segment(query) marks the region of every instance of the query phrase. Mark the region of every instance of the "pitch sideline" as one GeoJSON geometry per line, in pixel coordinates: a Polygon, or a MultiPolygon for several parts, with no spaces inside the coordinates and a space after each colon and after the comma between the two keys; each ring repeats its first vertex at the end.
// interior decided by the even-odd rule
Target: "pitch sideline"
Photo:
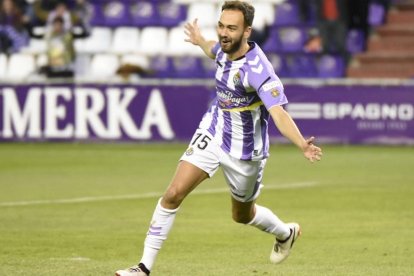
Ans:
{"type": "MultiPolygon", "coordinates": [[[[163,194],[160,192],[147,192],[149,193],[127,195],[109,196],[83,197],[66,199],[46,200],[19,201],[11,202],[4,202],[0,203],[0,207],[6,207],[29,206],[37,205],[60,204],[64,204],[83,203],[105,201],[112,201],[126,199],[137,199],[156,198],[161,196],[163,194]]],[[[303,188],[317,186],[317,182],[297,182],[295,183],[287,183],[275,185],[264,185],[262,189],[266,190],[290,189],[303,188]]],[[[193,191],[191,195],[201,195],[228,192],[228,188],[226,186],[225,188],[203,189],[193,191]]]]}

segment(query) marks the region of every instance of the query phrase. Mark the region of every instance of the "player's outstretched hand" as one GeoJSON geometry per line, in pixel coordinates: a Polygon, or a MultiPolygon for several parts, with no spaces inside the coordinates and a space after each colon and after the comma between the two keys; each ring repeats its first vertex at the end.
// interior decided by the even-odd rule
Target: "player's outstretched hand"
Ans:
{"type": "Polygon", "coordinates": [[[315,137],[310,137],[310,138],[306,140],[306,144],[304,148],[303,149],[303,153],[305,157],[306,158],[311,162],[320,161],[322,157],[322,152],[321,148],[318,147],[313,144],[315,137]]]}
{"type": "Polygon", "coordinates": [[[204,39],[201,34],[197,21],[198,21],[197,17],[193,22],[187,22],[184,26],[185,29],[184,32],[187,37],[184,41],[189,42],[195,45],[200,45],[204,39]]]}

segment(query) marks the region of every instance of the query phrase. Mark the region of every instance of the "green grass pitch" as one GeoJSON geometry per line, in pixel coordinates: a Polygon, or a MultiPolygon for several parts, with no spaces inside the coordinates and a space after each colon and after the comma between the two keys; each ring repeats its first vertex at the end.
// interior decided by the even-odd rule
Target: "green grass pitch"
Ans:
{"type": "MultiPolygon", "coordinates": [[[[220,172],[197,188],[182,205],[170,235],[157,259],[152,275],[238,275],[414,275],[414,149],[409,147],[324,146],[324,160],[316,164],[309,164],[293,146],[272,145],[271,156],[266,167],[263,190],[258,203],[270,208],[287,222],[293,220],[301,223],[303,234],[294,247],[291,256],[281,265],[271,265],[268,260],[273,240],[271,236],[250,227],[234,223],[231,219],[229,193],[220,172]]],[[[177,161],[187,145],[181,144],[156,145],[150,144],[0,144],[0,275],[113,275],[115,270],[129,266],[139,261],[143,242],[158,196],[163,192],[175,170],[177,161]]]]}

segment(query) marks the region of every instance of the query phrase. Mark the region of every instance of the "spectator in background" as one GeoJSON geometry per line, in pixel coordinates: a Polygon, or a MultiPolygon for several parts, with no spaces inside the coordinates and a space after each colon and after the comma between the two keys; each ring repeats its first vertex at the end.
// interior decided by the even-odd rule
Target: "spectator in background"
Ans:
{"type": "Polygon", "coordinates": [[[74,25],[80,27],[82,31],[85,35],[89,35],[91,27],[90,26],[90,21],[92,17],[93,9],[92,5],[86,0],[76,0],[76,2],[72,10],[73,18],[74,25]]]}
{"type": "MultiPolygon", "coordinates": [[[[62,18],[63,22],[63,27],[65,31],[70,31],[72,27],[72,20],[70,11],[69,11],[67,6],[64,1],[61,1],[57,3],[54,9],[48,14],[46,25],[47,28],[54,27],[55,24],[54,19],[59,17],[62,18]]],[[[47,30],[48,33],[51,30],[47,30]]]]}
{"type": "Polygon", "coordinates": [[[58,16],[54,18],[52,22],[50,32],[46,36],[47,45],[48,49],[47,48],[48,65],[41,69],[41,72],[46,74],[46,76],[51,78],[55,77],[66,78],[70,78],[74,76],[74,68],[75,54],[73,42],[73,38],[72,34],[69,30],[65,29],[64,19],[58,16]]]}
{"type": "MultiPolygon", "coordinates": [[[[56,7],[58,3],[63,2],[60,0],[35,0],[33,4],[32,24],[36,26],[46,24],[49,15],[56,7]]],[[[70,1],[65,1],[68,2],[70,1]]]]}
{"type": "Polygon", "coordinates": [[[317,14],[317,32],[305,46],[305,50],[309,52],[319,52],[321,51],[325,53],[338,53],[346,55],[346,40],[348,29],[349,16],[348,13],[348,4],[346,0],[315,0],[308,3],[315,5],[317,14]]]}
{"type": "Polygon", "coordinates": [[[349,0],[349,29],[355,29],[362,30],[363,32],[365,37],[367,37],[369,33],[369,26],[368,19],[369,9],[369,5],[372,0],[349,0]]]}
{"type": "Polygon", "coordinates": [[[27,45],[29,41],[29,37],[27,32],[25,28],[25,23],[26,19],[22,10],[13,0],[2,0],[0,7],[0,46],[2,47],[1,52],[17,52],[23,47],[27,45]]]}

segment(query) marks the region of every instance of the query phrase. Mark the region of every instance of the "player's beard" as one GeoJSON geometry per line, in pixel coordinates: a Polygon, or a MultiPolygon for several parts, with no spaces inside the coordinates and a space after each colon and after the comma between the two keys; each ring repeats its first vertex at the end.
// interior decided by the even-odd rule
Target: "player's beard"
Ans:
{"type": "Polygon", "coordinates": [[[220,44],[223,52],[227,54],[232,54],[236,52],[240,49],[242,45],[243,35],[241,35],[237,40],[235,39],[231,39],[227,37],[219,37],[220,41],[220,44]],[[228,42],[229,43],[224,43],[223,40],[228,42]]]}

